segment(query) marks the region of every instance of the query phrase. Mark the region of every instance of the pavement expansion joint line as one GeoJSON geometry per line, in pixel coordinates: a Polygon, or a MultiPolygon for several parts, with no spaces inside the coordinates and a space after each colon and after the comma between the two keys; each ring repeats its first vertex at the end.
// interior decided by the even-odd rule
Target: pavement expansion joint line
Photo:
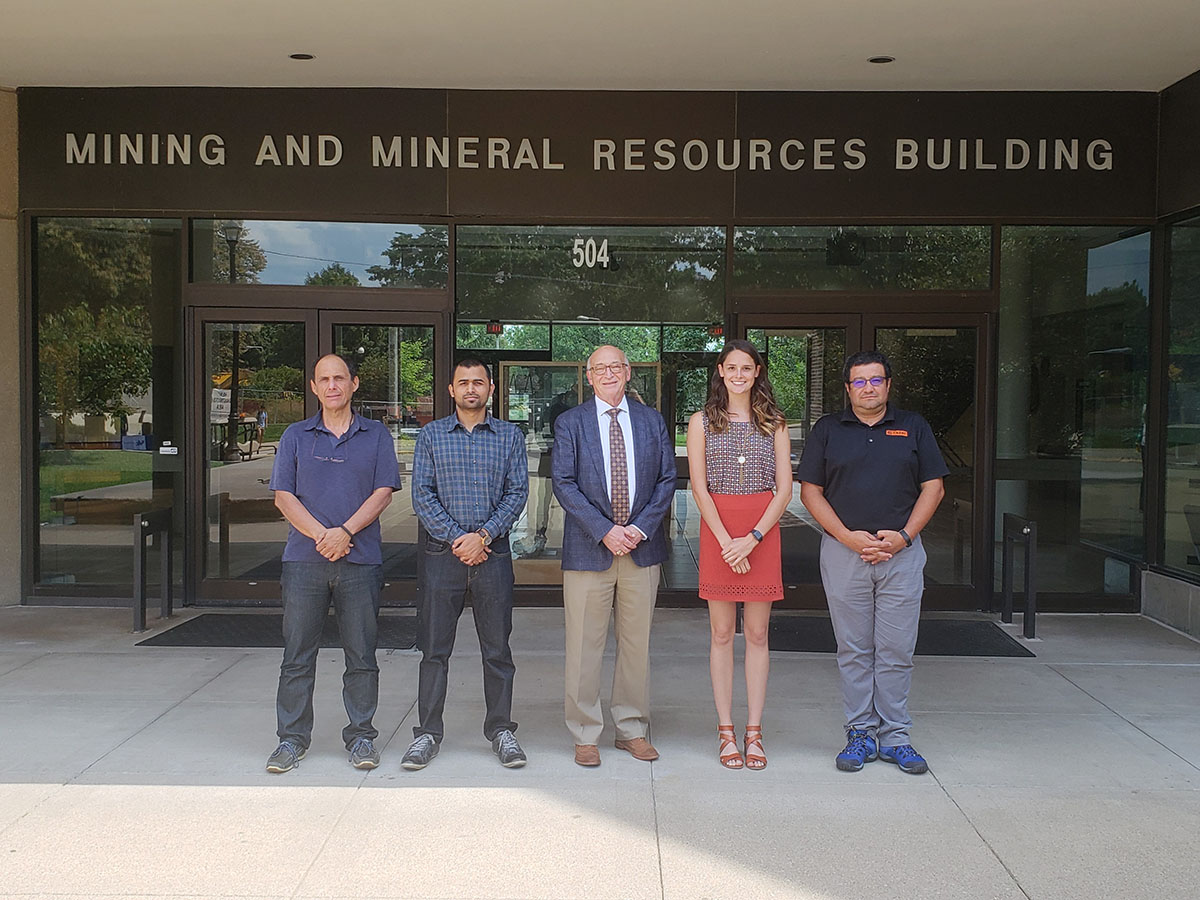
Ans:
{"type": "Polygon", "coordinates": [[[0,680],[1,680],[14,673],[19,671],[25,667],[45,657],[53,654],[53,651],[46,651],[38,654],[6,671],[0,674],[0,680]]]}
{"type": "Polygon", "coordinates": [[[318,846],[315,850],[308,864],[298,876],[295,888],[288,896],[294,900],[299,894],[304,883],[325,850],[339,826],[346,816],[359,791],[363,791],[363,780],[353,790],[348,792],[348,797],[318,846]]]}
{"type": "Polygon", "coordinates": [[[665,881],[660,831],[657,804],[657,796],[654,761],[650,761],[650,791],[654,823],[654,832],[660,891],[660,899],[665,900],[665,881]]]}
{"type": "Polygon", "coordinates": [[[244,653],[237,656],[226,666],[182,697],[177,700],[141,727],[129,734],[122,740],[102,754],[65,782],[65,784],[73,784],[100,762],[142,733],[176,709],[241,662],[248,658],[249,654],[244,653]]]}
{"type": "Polygon", "coordinates": [[[1110,706],[1070,678],[1052,664],[1049,668],[1070,684],[1121,720],[1191,768],[1200,771],[1200,766],[1173,749],[1110,706]]]}
{"type": "Polygon", "coordinates": [[[966,822],[976,834],[988,851],[1007,874],[1012,882],[1027,900],[1033,900],[1032,896],[1024,887],[1017,876],[979,829],[969,815],[962,807],[948,789],[937,777],[932,768],[928,771],[930,775],[946,797],[954,806],[966,822]]]}

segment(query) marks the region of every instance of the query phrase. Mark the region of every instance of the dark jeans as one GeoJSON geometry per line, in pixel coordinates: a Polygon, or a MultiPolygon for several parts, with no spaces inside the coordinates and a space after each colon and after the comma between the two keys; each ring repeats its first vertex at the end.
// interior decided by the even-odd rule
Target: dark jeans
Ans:
{"type": "Polygon", "coordinates": [[[382,566],[352,564],[344,560],[323,563],[287,562],[282,563],[283,628],[284,650],[277,695],[278,736],[307,749],[311,741],[316,663],[323,628],[331,601],[334,605],[344,653],[343,698],[350,723],[341,732],[348,750],[360,736],[374,740],[379,734],[372,724],[378,701],[378,667],[376,661],[377,620],[382,579],[382,566]]]}
{"type": "Polygon", "coordinates": [[[491,555],[481,565],[469,567],[459,561],[446,542],[427,538],[424,551],[419,629],[423,656],[419,672],[419,725],[414,728],[414,735],[430,734],[440,744],[444,733],[443,714],[447,690],[448,664],[454,646],[457,624],[468,598],[471,602],[483,663],[484,694],[487,709],[483,733],[491,741],[500,730],[515,730],[517,726],[511,719],[512,694],[515,669],[509,645],[511,631],[514,576],[508,538],[504,536],[493,541],[491,555]]]}

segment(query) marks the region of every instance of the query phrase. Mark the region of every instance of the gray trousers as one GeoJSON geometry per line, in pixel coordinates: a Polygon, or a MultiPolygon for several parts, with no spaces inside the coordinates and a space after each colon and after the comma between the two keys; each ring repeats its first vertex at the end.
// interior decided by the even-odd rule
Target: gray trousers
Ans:
{"type": "Polygon", "coordinates": [[[891,747],[910,743],[911,720],[907,706],[924,583],[923,572],[927,557],[920,537],[888,561],[872,565],[863,562],[856,553],[829,536],[823,534],[820,552],[821,573],[838,647],[837,655],[847,729],[865,730],[875,735],[880,746],[891,747]]]}

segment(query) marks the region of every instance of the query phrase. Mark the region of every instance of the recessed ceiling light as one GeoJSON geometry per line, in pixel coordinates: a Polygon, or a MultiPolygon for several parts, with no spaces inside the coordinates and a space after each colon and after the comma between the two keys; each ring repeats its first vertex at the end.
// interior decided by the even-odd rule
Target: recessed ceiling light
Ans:
{"type": "Polygon", "coordinates": [[[294,53],[290,54],[290,58],[294,60],[310,60],[314,59],[314,55],[309,53],[294,53]]]}
{"type": "Polygon", "coordinates": [[[868,62],[875,64],[887,64],[895,61],[895,57],[883,55],[881,56],[876,56],[869,58],[868,62]]]}

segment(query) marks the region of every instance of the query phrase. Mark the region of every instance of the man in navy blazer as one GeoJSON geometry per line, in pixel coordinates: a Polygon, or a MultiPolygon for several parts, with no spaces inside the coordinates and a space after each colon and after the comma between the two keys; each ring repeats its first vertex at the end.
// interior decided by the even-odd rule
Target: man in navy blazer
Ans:
{"type": "Polygon", "coordinates": [[[586,374],[596,398],[562,413],[556,421],[552,472],[553,490],[565,513],[562,556],[566,644],[565,719],[575,741],[575,762],[586,767],[601,764],[597,743],[603,727],[600,697],[600,679],[610,618],[615,614],[617,642],[616,661],[610,707],[616,730],[616,746],[647,762],[659,757],[647,738],[649,723],[649,634],[662,565],[670,552],[662,524],[671,505],[677,476],[674,447],[662,415],[624,393],[632,372],[627,356],[615,346],[601,346],[590,355],[586,374]]]}

